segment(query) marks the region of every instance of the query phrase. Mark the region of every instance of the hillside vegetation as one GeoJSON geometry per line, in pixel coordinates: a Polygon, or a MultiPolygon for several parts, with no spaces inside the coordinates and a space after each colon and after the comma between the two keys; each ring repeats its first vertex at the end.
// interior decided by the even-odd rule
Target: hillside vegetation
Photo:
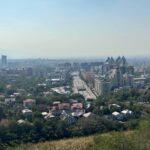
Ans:
{"type": "Polygon", "coordinates": [[[93,146],[94,140],[94,136],[91,136],[87,137],[82,137],[78,138],[66,139],[57,141],[47,142],[30,145],[23,145],[19,147],[18,147],[14,150],[85,150],[87,149],[87,145],[89,145],[89,143],[92,147],[93,149],[94,144],[93,146]]]}
{"type": "MultiPolygon", "coordinates": [[[[18,147],[15,148],[15,150],[149,150],[150,148],[150,118],[148,117],[146,118],[145,118],[141,121],[139,126],[137,130],[132,131],[120,132],[113,132],[104,134],[100,134],[86,137],[82,137],[78,138],[67,139],[56,141],[47,142],[35,144],[22,145],[18,147]]],[[[8,149],[11,150],[11,148],[8,149]]]]}

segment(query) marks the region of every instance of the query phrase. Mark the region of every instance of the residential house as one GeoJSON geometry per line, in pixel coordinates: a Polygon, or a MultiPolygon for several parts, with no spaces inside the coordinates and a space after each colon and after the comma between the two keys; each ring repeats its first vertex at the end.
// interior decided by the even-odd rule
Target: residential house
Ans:
{"type": "Polygon", "coordinates": [[[35,107],[36,101],[33,99],[27,99],[23,101],[23,106],[27,108],[32,108],[34,105],[35,107]]]}
{"type": "Polygon", "coordinates": [[[114,119],[119,120],[119,121],[123,120],[123,115],[120,113],[116,111],[112,113],[113,120],[114,119]]]}
{"type": "Polygon", "coordinates": [[[11,97],[9,98],[5,98],[5,103],[8,104],[14,104],[16,100],[15,98],[11,97]]]}
{"type": "Polygon", "coordinates": [[[68,103],[62,103],[58,104],[59,109],[62,110],[66,110],[70,109],[70,104],[68,103]]]}
{"type": "Polygon", "coordinates": [[[27,109],[23,109],[22,112],[24,116],[31,116],[32,114],[32,110],[27,109]]]}
{"type": "Polygon", "coordinates": [[[71,106],[71,110],[82,109],[83,109],[83,104],[81,103],[73,103],[71,106]]]}

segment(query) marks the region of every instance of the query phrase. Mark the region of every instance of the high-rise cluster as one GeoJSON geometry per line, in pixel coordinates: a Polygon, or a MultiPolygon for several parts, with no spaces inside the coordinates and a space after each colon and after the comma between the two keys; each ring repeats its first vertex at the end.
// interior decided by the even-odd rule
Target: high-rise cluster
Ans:
{"type": "Polygon", "coordinates": [[[117,88],[128,86],[129,87],[133,86],[133,81],[134,67],[129,65],[128,64],[126,59],[123,55],[123,57],[118,57],[116,60],[112,57],[108,57],[106,61],[102,64],[101,72],[95,78],[94,87],[97,94],[98,95],[100,95],[104,93],[108,92],[117,88]]]}

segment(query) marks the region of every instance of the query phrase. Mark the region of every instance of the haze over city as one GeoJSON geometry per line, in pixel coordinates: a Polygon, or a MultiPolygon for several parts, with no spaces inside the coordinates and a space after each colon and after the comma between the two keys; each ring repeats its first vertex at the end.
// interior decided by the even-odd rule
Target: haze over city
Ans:
{"type": "Polygon", "coordinates": [[[103,0],[31,0],[22,0],[24,1],[16,0],[6,0],[0,2],[0,53],[4,53],[10,58],[60,58],[97,57],[114,55],[115,56],[123,55],[128,56],[150,56],[150,29],[149,31],[150,21],[149,17],[150,15],[150,0],[111,0],[107,1],[103,0]]]}
{"type": "Polygon", "coordinates": [[[126,150],[150,150],[150,0],[0,0],[0,150],[126,150]]]}

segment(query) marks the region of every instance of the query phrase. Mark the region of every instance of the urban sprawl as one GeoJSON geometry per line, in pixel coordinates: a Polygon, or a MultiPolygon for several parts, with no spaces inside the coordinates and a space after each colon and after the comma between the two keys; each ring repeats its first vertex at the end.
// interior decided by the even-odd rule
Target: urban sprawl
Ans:
{"type": "Polygon", "coordinates": [[[7,60],[7,56],[3,55],[1,59],[0,78],[0,127],[6,124],[5,129],[13,133],[6,136],[8,140],[2,138],[1,141],[8,143],[12,139],[19,141],[29,142],[34,139],[34,142],[42,140],[53,139],[59,139],[63,137],[86,135],[101,132],[116,130],[124,130],[133,127],[136,123],[131,123],[145,114],[149,112],[150,92],[150,74],[149,63],[145,60],[144,65],[137,60],[127,60],[124,56],[115,58],[109,57],[105,60],[101,61],[95,60],[52,60],[46,59],[12,60],[7,60]],[[12,124],[19,129],[11,128],[12,124]],[[28,135],[29,139],[24,135],[28,135]]]}

